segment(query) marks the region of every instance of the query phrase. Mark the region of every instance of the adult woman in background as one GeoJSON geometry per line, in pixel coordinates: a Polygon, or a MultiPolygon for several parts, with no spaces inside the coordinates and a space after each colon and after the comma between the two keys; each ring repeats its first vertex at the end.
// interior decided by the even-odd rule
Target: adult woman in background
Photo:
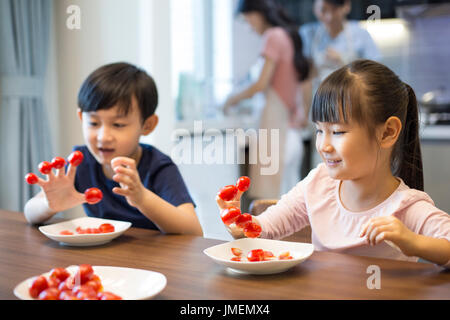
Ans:
{"type": "Polygon", "coordinates": [[[309,23],[302,26],[299,31],[304,43],[304,54],[312,60],[314,77],[313,84],[313,90],[315,91],[323,80],[334,71],[354,60],[361,59],[380,60],[380,54],[378,49],[370,35],[366,30],[360,27],[358,21],[348,21],[347,17],[351,10],[351,0],[315,0],[313,10],[318,22],[309,23]]]}
{"type": "MultiPolygon", "coordinates": [[[[265,104],[261,116],[259,129],[267,129],[268,136],[266,150],[258,150],[258,154],[268,155],[274,147],[278,156],[277,172],[265,172],[264,167],[259,158],[256,164],[250,163],[249,175],[252,179],[252,184],[248,196],[253,199],[260,198],[279,198],[281,194],[289,190],[299,181],[301,160],[303,153],[303,144],[299,129],[307,125],[308,119],[309,103],[306,107],[303,102],[305,100],[300,91],[310,92],[310,83],[307,81],[310,67],[308,60],[304,57],[302,42],[297,28],[283,10],[272,0],[239,0],[238,11],[250,25],[254,31],[263,37],[263,48],[260,55],[264,58],[264,65],[257,81],[241,92],[231,96],[227,100],[224,107],[225,111],[242,100],[250,98],[258,92],[264,92],[265,98],[265,104]],[[273,129],[279,130],[279,141],[271,141],[270,136],[273,129]],[[276,145],[272,146],[272,143],[277,143],[278,149],[276,145]]],[[[277,158],[272,154],[272,159],[277,158]]]]}

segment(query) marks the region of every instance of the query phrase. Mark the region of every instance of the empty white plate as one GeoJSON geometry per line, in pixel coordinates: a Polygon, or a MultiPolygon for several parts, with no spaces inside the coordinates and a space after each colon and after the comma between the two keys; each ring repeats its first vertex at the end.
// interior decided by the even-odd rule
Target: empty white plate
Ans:
{"type": "Polygon", "coordinates": [[[204,253],[217,263],[228,267],[235,272],[250,274],[271,274],[283,272],[301,263],[311,256],[314,251],[314,247],[312,244],[264,239],[257,238],[253,239],[249,238],[244,238],[211,247],[204,250],[204,253]],[[257,249],[262,249],[266,251],[271,251],[276,258],[282,253],[288,251],[293,258],[288,260],[282,260],[276,259],[268,261],[249,262],[244,257],[243,261],[230,261],[234,256],[230,248],[238,248],[243,251],[242,256],[245,257],[250,250],[257,249]]]}
{"type": "Polygon", "coordinates": [[[63,222],[39,227],[40,231],[49,238],[62,244],[72,246],[92,246],[104,244],[109,242],[123,233],[131,226],[130,222],[89,217],[83,217],[63,222]],[[109,223],[113,225],[115,229],[115,232],[92,234],[77,234],[75,230],[77,227],[86,228],[96,228],[105,223],[109,223]],[[68,230],[74,233],[73,235],[61,235],[60,231],[68,230]]]}
{"type": "MultiPolygon", "coordinates": [[[[157,272],[139,269],[108,266],[93,266],[94,273],[99,276],[104,289],[102,291],[108,291],[120,296],[125,300],[138,300],[149,299],[160,293],[165,287],[167,283],[166,277],[162,274],[157,272]]],[[[15,296],[23,300],[33,300],[28,291],[29,286],[34,277],[30,277],[19,284],[15,287],[14,292],[15,296]]],[[[70,266],[66,268],[72,276],[78,270],[78,266],[70,266]]],[[[49,275],[50,271],[42,275],[48,277],[49,275]]]]}

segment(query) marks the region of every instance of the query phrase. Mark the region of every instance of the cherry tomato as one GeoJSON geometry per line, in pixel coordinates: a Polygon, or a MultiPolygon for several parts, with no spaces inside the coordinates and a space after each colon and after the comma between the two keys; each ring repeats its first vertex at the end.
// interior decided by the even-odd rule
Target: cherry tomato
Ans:
{"type": "Polygon", "coordinates": [[[52,169],[52,165],[51,163],[47,161],[44,161],[40,163],[38,167],[40,172],[45,175],[50,173],[52,169]]]}
{"type": "Polygon", "coordinates": [[[81,164],[84,158],[84,156],[82,152],[77,150],[70,154],[68,158],[69,163],[73,166],[77,166],[81,164]]]}
{"type": "Polygon", "coordinates": [[[115,227],[111,224],[107,223],[105,223],[101,225],[100,224],[99,229],[100,229],[102,233],[108,233],[113,232],[115,231],[115,227]]]}
{"type": "Polygon", "coordinates": [[[242,253],[242,249],[238,248],[233,248],[235,247],[231,248],[231,250],[233,254],[233,255],[238,256],[240,256],[242,253]]]}
{"type": "Polygon", "coordinates": [[[33,173],[28,173],[25,177],[25,179],[27,183],[33,185],[31,184],[36,184],[38,181],[38,177],[33,173]]]}
{"type": "Polygon", "coordinates": [[[252,262],[261,261],[265,260],[264,259],[264,251],[261,249],[256,249],[249,251],[249,253],[247,255],[247,259],[252,262]]]}
{"type": "Polygon", "coordinates": [[[231,207],[226,209],[222,212],[221,218],[223,222],[225,225],[229,225],[233,223],[238,219],[241,214],[241,212],[239,208],[235,207],[231,207]]]}
{"type": "Polygon", "coordinates": [[[97,300],[97,292],[90,286],[83,285],[79,287],[75,287],[72,292],[75,293],[77,298],[81,300],[97,300]]]}
{"type": "Polygon", "coordinates": [[[57,278],[49,278],[47,279],[48,285],[48,287],[51,288],[59,288],[59,286],[61,282],[62,281],[57,278]]]}
{"type": "Polygon", "coordinates": [[[233,257],[230,259],[231,261],[240,262],[241,261],[241,257],[240,256],[237,256],[233,257]]]}
{"type": "Polygon", "coordinates": [[[54,169],[59,169],[63,168],[66,163],[65,159],[61,157],[56,157],[54,158],[53,158],[51,163],[54,169]]]}
{"type": "Polygon", "coordinates": [[[289,260],[294,258],[290,255],[289,251],[287,251],[282,253],[281,253],[278,258],[280,260],[289,260]]]}
{"type": "Polygon", "coordinates": [[[261,233],[262,229],[261,228],[258,224],[254,223],[251,223],[247,224],[243,231],[245,236],[250,238],[254,238],[258,237],[261,233]]]}
{"type": "Polygon", "coordinates": [[[237,187],[239,191],[244,192],[248,190],[250,186],[250,178],[246,176],[243,176],[239,178],[236,184],[236,188],[237,187]]]}
{"type": "Polygon", "coordinates": [[[60,291],[56,288],[55,287],[51,287],[42,291],[39,295],[38,299],[41,300],[59,300],[60,291]]]}
{"type": "Polygon", "coordinates": [[[31,297],[36,298],[37,298],[42,291],[48,288],[48,284],[47,279],[43,276],[36,276],[32,281],[30,286],[29,287],[29,293],[31,297]]]}
{"type": "Polygon", "coordinates": [[[94,273],[92,266],[88,264],[81,264],[78,269],[75,275],[75,282],[79,284],[83,284],[90,280],[91,280],[92,277],[94,273]]]}
{"type": "Polygon", "coordinates": [[[70,290],[63,290],[65,291],[60,291],[59,300],[79,300],[74,293],[70,290]]]}
{"type": "Polygon", "coordinates": [[[68,277],[69,279],[70,273],[64,268],[57,267],[59,268],[54,268],[51,270],[49,278],[56,278],[60,280],[61,281],[65,281],[68,277]]]}
{"type": "Polygon", "coordinates": [[[60,232],[60,235],[73,235],[73,232],[72,232],[68,230],[64,230],[60,232]]]}
{"type": "Polygon", "coordinates": [[[274,254],[272,253],[274,252],[268,251],[264,251],[264,260],[271,260],[275,258],[274,254]]]}
{"type": "Polygon", "coordinates": [[[96,292],[98,292],[103,289],[103,287],[100,279],[98,275],[94,274],[91,279],[84,284],[85,286],[89,286],[93,288],[96,292]]]}
{"type": "Polygon", "coordinates": [[[110,292],[102,292],[98,293],[98,299],[101,300],[121,300],[123,299],[119,296],[110,292]]]}
{"type": "Polygon", "coordinates": [[[61,291],[70,291],[74,288],[75,284],[75,279],[73,276],[69,276],[65,281],[61,282],[58,288],[61,291]]]}
{"type": "Polygon", "coordinates": [[[87,203],[92,205],[97,203],[101,201],[103,197],[103,195],[100,189],[96,188],[88,188],[84,193],[86,200],[87,203]]]}
{"type": "Polygon", "coordinates": [[[76,232],[79,234],[84,234],[88,233],[86,231],[86,229],[84,229],[79,226],[76,228],[76,232]]]}
{"type": "Polygon", "coordinates": [[[237,187],[233,185],[229,185],[224,187],[219,191],[218,195],[222,200],[227,201],[231,201],[236,195],[238,191],[237,187]]]}
{"type": "Polygon", "coordinates": [[[244,228],[248,225],[246,224],[248,224],[252,222],[252,217],[249,213],[245,213],[241,215],[240,215],[235,222],[237,227],[244,228]]]}

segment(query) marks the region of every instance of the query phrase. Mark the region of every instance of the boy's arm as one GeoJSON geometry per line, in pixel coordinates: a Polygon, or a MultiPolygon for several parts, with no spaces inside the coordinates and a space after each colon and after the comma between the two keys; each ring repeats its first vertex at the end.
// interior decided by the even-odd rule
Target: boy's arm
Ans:
{"type": "Polygon", "coordinates": [[[32,224],[38,224],[44,222],[52,217],[57,212],[53,212],[48,206],[48,203],[43,192],[41,191],[35,196],[27,201],[25,205],[24,210],[25,217],[28,222],[32,224]]]}
{"type": "Polygon", "coordinates": [[[154,223],[163,233],[191,234],[201,236],[203,235],[202,229],[197,217],[194,207],[192,203],[185,203],[178,206],[174,206],[161,198],[150,190],[146,189],[144,197],[144,200],[141,205],[137,206],[137,209],[154,223]]]}

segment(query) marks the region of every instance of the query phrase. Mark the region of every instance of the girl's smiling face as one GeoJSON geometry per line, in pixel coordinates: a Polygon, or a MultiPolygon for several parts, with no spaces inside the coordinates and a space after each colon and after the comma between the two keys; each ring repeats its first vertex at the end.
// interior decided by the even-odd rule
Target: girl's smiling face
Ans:
{"type": "Polygon", "coordinates": [[[327,167],[331,177],[340,180],[356,180],[371,175],[375,170],[379,154],[379,148],[375,140],[369,136],[366,128],[362,127],[356,122],[350,121],[347,123],[316,122],[316,148],[327,167]]]}

